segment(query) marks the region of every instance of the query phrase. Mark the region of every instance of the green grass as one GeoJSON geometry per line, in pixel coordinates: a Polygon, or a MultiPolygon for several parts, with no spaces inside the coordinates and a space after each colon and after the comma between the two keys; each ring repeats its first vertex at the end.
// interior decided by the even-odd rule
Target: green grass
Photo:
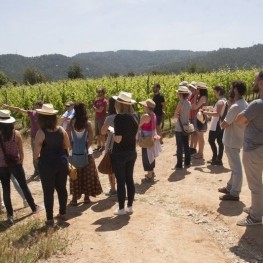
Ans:
{"type": "Polygon", "coordinates": [[[8,225],[4,220],[4,216],[2,214],[0,217],[0,263],[31,263],[36,262],[41,259],[46,259],[56,254],[64,252],[68,246],[70,246],[73,242],[71,238],[69,238],[67,230],[56,225],[54,228],[47,228],[42,221],[34,219],[28,221],[24,223],[17,223],[12,226],[8,225]]]}

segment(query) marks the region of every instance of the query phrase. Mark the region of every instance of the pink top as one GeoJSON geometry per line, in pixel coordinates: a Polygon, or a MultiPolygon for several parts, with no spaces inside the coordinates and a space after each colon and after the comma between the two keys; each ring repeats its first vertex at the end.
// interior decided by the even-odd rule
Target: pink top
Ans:
{"type": "Polygon", "coordinates": [[[156,129],[156,115],[153,113],[151,116],[151,121],[149,123],[145,123],[141,126],[141,130],[144,131],[152,131],[156,129]]]}
{"type": "Polygon", "coordinates": [[[103,97],[104,98],[99,98],[95,100],[93,104],[97,109],[101,107],[103,107],[104,108],[102,112],[96,112],[95,115],[96,120],[101,120],[105,119],[106,115],[107,104],[107,100],[103,97]]]}
{"type": "MultiPolygon", "coordinates": [[[[15,139],[15,132],[14,132],[11,140],[3,142],[3,144],[5,148],[6,153],[7,153],[13,156],[19,156],[18,145],[15,139]]],[[[2,149],[2,147],[0,147],[0,167],[7,167],[7,166],[2,149]]]]}

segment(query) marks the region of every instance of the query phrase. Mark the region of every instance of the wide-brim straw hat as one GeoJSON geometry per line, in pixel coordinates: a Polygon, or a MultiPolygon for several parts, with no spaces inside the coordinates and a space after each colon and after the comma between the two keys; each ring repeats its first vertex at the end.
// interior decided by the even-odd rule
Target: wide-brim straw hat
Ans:
{"type": "Polygon", "coordinates": [[[187,86],[179,86],[178,91],[177,89],[177,93],[180,93],[189,94],[189,90],[187,86]]]}
{"type": "Polygon", "coordinates": [[[39,114],[46,115],[54,115],[58,113],[58,110],[55,110],[52,104],[43,104],[41,109],[36,109],[36,110],[39,114]]]}
{"type": "Polygon", "coordinates": [[[15,122],[15,118],[10,115],[10,111],[8,110],[3,110],[5,109],[1,110],[0,111],[0,123],[7,123],[5,124],[13,123],[15,122]]]}
{"type": "Polygon", "coordinates": [[[207,84],[203,82],[197,82],[196,87],[202,89],[207,89],[207,84]]]}
{"type": "Polygon", "coordinates": [[[143,105],[144,106],[149,108],[154,109],[156,105],[154,101],[151,99],[147,99],[147,100],[139,102],[139,104],[143,105]]]}
{"type": "Polygon", "coordinates": [[[132,104],[136,103],[136,101],[132,99],[132,93],[121,91],[118,96],[112,96],[113,98],[114,99],[120,103],[128,105],[132,105],[132,104]]]}

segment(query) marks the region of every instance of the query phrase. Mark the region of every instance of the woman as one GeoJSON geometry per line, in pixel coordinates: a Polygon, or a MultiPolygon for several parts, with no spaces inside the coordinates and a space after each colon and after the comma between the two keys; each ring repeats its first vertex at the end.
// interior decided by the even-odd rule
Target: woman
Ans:
{"type": "Polygon", "coordinates": [[[203,111],[204,114],[211,117],[211,122],[208,141],[211,147],[213,153],[212,158],[212,159],[206,162],[212,165],[223,165],[222,160],[224,148],[223,141],[222,143],[223,135],[223,129],[221,129],[220,124],[220,119],[225,110],[226,102],[227,102],[225,97],[224,96],[225,92],[225,88],[221,86],[215,86],[213,90],[214,90],[214,94],[217,100],[213,108],[213,111],[203,111]],[[215,143],[217,139],[218,149],[215,143]]]}
{"type": "Polygon", "coordinates": [[[33,213],[36,213],[43,209],[43,208],[35,204],[34,200],[26,182],[25,172],[23,168],[23,163],[24,155],[22,143],[22,139],[19,131],[14,129],[14,125],[15,119],[10,116],[10,110],[0,110],[0,179],[2,184],[3,192],[3,197],[5,206],[7,211],[7,215],[9,223],[14,224],[13,211],[10,194],[10,177],[12,173],[23,192],[25,198],[33,213]]]}
{"type": "Polygon", "coordinates": [[[184,134],[183,133],[183,125],[185,125],[189,123],[189,119],[191,107],[191,103],[188,99],[189,91],[187,87],[185,86],[179,86],[179,87],[177,91],[179,98],[179,102],[177,106],[175,111],[174,116],[177,119],[175,127],[175,134],[177,149],[177,162],[175,166],[175,169],[182,169],[183,167],[183,151],[185,156],[184,159],[184,167],[186,168],[190,166],[191,158],[190,150],[189,145],[189,136],[184,134]]]}
{"type": "Polygon", "coordinates": [[[91,147],[93,140],[93,133],[91,124],[88,120],[87,114],[87,110],[85,104],[81,102],[76,102],[74,106],[75,113],[73,118],[69,124],[67,129],[70,139],[72,151],[72,159],[76,148],[74,145],[78,147],[78,153],[83,152],[86,156],[87,161],[78,167],[77,168],[77,179],[73,181],[70,179],[70,192],[72,195],[72,199],[70,203],[73,206],[77,206],[78,199],[80,199],[82,194],[84,194],[84,203],[87,204],[91,202],[89,196],[95,197],[102,193],[102,188],[99,179],[98,174],[93,156],[93,152],[91,147]]]}
{"type": "Polygon", "coordinates": [[[153,181],[155,175],[154,171],[155,165],[155,159],[159,154],[161,150],[160,142],[160,138],[157,134],[156,129],[156,116],[154,112],[153,111],[155,106],[155,102],[151,99],[147,99],[146,101],[139,102],[140,104],[144,106],[144,112],[145,112],[141,117],[139,125],[140,130],[139,131],[139,136],[142,135],[146,137],[150,136],[154,138],[154,144],[152,147],[148,148],[142,148],[142,161],[144,169],[147,173],[142,181],[145,182],[149,181],[153,181]]]}
{"type": "Polygon", "coordinates": [[[112,153],[112,162],[117,182],[117,193],[119,206],[114,213],[116,215],[124,215],[127,213],[132,213],[133,211],[132,207],[134,199],[135,191],[133,176],[134,165],[137,157],[136,148],[136,136],[138,128],[138,121],[133,113],[133,109],[132,104],[136,102],[132,99],[132,95],[133,94],[121,91],[119,96],[112,96],[116,100],[115,105],[117,114],[114,120],[114,127],[115,131],[114,138],[114,143],[112,153]],[[128,201],[126,209],[125,207],[126,189],[125,184],[127,187],[127,191],[128,201]]]}
{"type": "MultiPolygon", "coordinates": [[[[106,154],[108,150],[112,151],[114,140],[113,141],[114,129],[114,120],[116,115],[115,102],[114,98],[112,96],[109,100],[109,104],[108,115],[105,120],[103,125],[101,129],[101,134],[104,135],[108,133],[105,146],[105,152],[106,154]]],[[[109,179],[110,186],[110,190],[105,194],[108,196],[114,196],[117,194],[116,187],[116,182],[114,173],[108,175],[109,179]]]]}
{"type": "MultiPolygon", "coordinates": [[[[207,130],[207,123],[205,119],[202,123],[199,121],[196,114],[194,119],[194,123],[195,129],[197,133],[198,149],[197,153],[192,155],[195,159],[203,159],[204,145],[205,145],[204,134],[207,130]]],[[[199,114],[198,111],[202,110],[202,107],[207,105],[208,99],[208,93],[206,84],[202,82],[199,82],[196,84],[197,90],[195,97],[194,102],[191,107],[192,109],[197,111],[197,115],[198,114],[199,114]]]]}
{"type": "Polygon", "coordinates": [[[38,159],[38,165],[41,182],[44,195],[44,202],[46,213],[46,225],[53,225],[54,223],[53,213],[54,199],[54,191],[56,190],[58,196],[59,206],[59,213],[56,217],[60,220],[66,220],[66,212],[67,198],[68,196],[66,187],[68,170],[68,150],[70,145],[67,133],[63,128],[57,125],[57,115],[58,111],[54,109],[52,104],[43,104],[42,109],[35,109],[38,113],[38,123],[40,128],[37,133],[35,139],[35,144],[33,156],[34,160],[38,159]]]}
{"type": "MultiPolygon", "coordinates": [[[[196,86],[197,82],[193,81],[188,85],[188,89],[190,90],[190,94],[188,98],[191,104],[194,104],[196,99],[195,96],[197,90],[196,86]]],[[[197,152],[196,147],[197,149],[197,134],[195,131],[194,133],[190,135],[190,154],[196,154],[197,152]]],[[[197,110],[191,109],[189,118],[190,117],[189,121],[194,124],[194,120],[196,116],[197,112],[197,110]]]]}

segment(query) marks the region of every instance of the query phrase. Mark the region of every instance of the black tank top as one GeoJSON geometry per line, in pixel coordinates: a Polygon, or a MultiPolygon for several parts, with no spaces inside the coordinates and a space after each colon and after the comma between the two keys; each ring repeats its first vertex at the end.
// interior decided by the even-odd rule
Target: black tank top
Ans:
{"type": "Polygon", "coordinates": [[[61,128],[58,129],[58,130],[54,132],[50,132],[46,130],[43,130],[45,135],[45,139],[42,146],[40,153],[40,159],[42,160],[46,160],[53,163],[60,161],[62,161],[65,157],[66,159],[66,153],[64,147],[64,137],[61,128]]]}

